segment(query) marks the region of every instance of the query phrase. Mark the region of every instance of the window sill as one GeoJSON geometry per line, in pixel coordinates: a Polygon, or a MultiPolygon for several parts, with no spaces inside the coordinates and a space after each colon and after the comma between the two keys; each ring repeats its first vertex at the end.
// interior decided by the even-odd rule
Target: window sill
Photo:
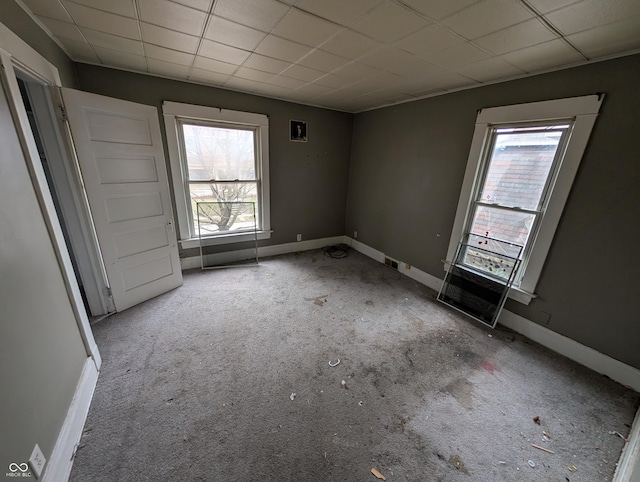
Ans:
{"type": "MultiPolygon", "coordinates": [[[[213,236],[202,239],[202,246],[211,246],[246,242],[250,242],[254,240],[254,233],[237,233],[213,236]]],[[[183,249],[196,248],[200,247],[200,238],[190,238],[188,239],[180,240],[179,243],[183,249]]],[[[257,231],[257,240],[269,239],[271,236],[272,230],[268,230],[266,231],[257,231]]]]}

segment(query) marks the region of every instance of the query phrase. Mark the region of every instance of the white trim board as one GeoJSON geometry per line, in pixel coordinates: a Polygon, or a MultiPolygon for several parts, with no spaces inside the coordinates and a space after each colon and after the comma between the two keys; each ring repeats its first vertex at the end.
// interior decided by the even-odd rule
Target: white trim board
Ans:
{"type": "Polygon", "coordinates": [[[43,482],[55,482],[68,480],[71,470],[76,449],[80,440],[98,378],[98,371],[96,364],[92,358],[87,358],[68,411],[43,475],[43,482]]]}
{"type": "MultiPolygon", "coordinates": [[[[552,350],[597,372],[605,375],[622,384],[640,392],[640,370],[623,363],[567,337],[546,328],[507,310],[503,310],[498,322],[503,325],[552,350]]],[[[407,269],[405,263],[394,259],[398,264],[398,271],[438,292],[443,281],[414,267],[407,269]]],[[[358,241],[346,237],[346,243],[356,250],[377,261],[384,263],[385,254],[358,241]]]]}

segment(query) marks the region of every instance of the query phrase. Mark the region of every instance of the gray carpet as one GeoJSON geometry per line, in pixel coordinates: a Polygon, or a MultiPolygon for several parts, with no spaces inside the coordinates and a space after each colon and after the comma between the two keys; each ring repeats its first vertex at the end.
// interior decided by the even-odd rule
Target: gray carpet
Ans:
{"type": "Polygon", "coordinates": [[[627,436],[639,401],[639,395],[502,327],[492,331],[435,301],[433,291],[352,250],[345,259],[332,259],[319,250],[261,260],[257,267],[186,273],[183,287],[97,323],[93,328],[104,363],[71,476],[72,481],[196,481],[376,481],[370,469],[375,468],[390,481],[610,481],[625,441],[611,431],[627,436]],[[534,443],[555,453],[534,448],[534,443]]]}

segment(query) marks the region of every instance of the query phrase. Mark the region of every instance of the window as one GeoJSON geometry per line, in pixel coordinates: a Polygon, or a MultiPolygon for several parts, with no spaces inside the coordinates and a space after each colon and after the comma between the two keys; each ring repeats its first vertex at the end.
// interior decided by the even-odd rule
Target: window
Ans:
{"type": "Polygon", "coordinates": [[[253,239],[253,212],[247,208],[254,204],[256,221],[260,240],[270,237],[268,166],[268,118],[263,115],[169,102],[164,102],[163,106],[180,233],[181,245],[186,248],[197,246],[199,233],[204,224],[198,225],[198,203],[206,202],[217,203],[215,210],[215,220],[206,223],[206,244],[222,244],[253,239]]]}
{"type": "MultiPolygon", "coordinates": [[[[492,242],[502,250],[512,251],[501,253],[507,256],[517,256],[521,259],[509,297],[528,304],[534,296],[534,291],[561,214],[602,100],[600,95],[485,109],[479,112],[449,247],[447,259],[451,260],[464,233],[477,237],[477,242],[492,242]]],[[[496,273],[496,264],[485,251],[468,249],[464,263],[476,270],[496,273]]]]}

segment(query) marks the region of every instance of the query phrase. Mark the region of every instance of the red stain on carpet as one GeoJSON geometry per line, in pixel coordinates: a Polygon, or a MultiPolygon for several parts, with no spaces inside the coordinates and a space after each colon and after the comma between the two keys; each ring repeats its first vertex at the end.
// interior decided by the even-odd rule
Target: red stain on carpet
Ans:
{"type": "Polygon", "coordinates": [[[479,368],[481,368],[494,375],[494,371],[499,371],[500,373],[501,369],[498,366],[491,362],[487,360],[482,360],[479,364],[479,368]]]}

